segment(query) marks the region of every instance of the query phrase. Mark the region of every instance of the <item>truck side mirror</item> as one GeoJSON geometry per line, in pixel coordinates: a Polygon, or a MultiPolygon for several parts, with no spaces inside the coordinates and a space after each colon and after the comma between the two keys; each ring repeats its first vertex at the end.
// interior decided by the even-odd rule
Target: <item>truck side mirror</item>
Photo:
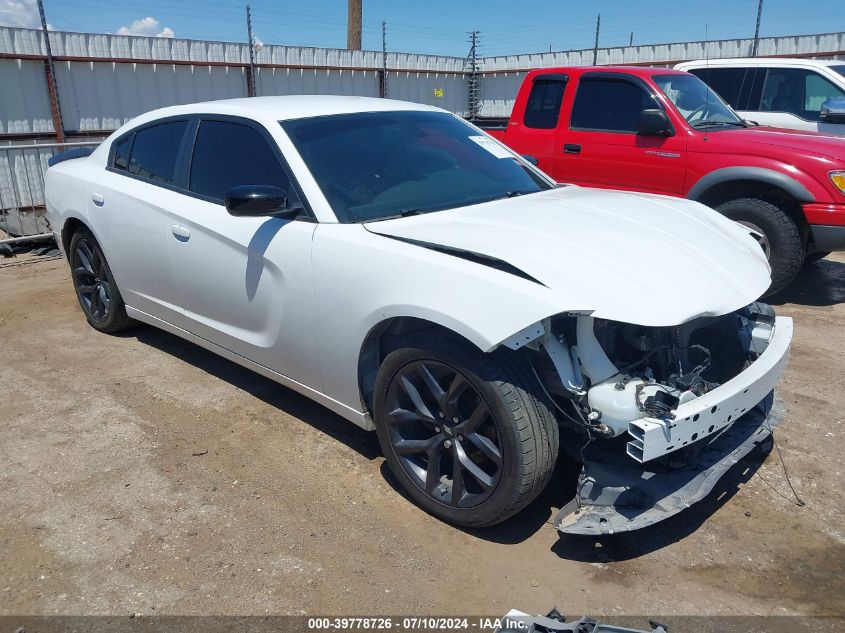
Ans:
{"type": "Polygon", "coordinates": [[[820,119],[825,122],[832,123],[845,123],[845,98],[830,98],[823,103],[820,112],[820,119]]]}
{"type": "Polygon", "coordinates": [[[667,115],[662,109],[655,108],[653,109],[645,109],[641,112],[638,124],[638,133],[651,136],[672,136],[674,131],[667,115]]]}

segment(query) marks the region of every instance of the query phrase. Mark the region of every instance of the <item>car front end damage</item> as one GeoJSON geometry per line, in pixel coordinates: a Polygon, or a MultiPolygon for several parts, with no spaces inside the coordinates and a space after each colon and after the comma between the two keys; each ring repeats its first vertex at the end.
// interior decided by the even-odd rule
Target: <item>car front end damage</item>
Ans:
{"type": "Polygon", "coordinates": [[[583,464],[574,498],[560,510],[553,524],[562,532],[593,535],[636,530],[668,518],[707,496],[719,479],[735,464],[757,447],[768,449],[776,422],[773,389],[786,368],[792,335],[792,320],[776,316],[768,304],[754,303],[726,315],[698,317],[676,326],[664,327],[645,326],[594,318],[588,313],[561,315],[531,326],[502,342],[511,349],[524,349],[540,384],[553,404],[564,433],[561,448],[583,464]]]}

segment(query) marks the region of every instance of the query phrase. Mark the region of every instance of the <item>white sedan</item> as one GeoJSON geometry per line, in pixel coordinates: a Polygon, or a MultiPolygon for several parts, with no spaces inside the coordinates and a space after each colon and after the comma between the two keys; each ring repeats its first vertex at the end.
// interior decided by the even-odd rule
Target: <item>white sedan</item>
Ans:
{"type": "Polygon", "coordinates": [[[90,326],[110,334],[140,321],[167,330],[308,396],[357,425],[376,431],[389,466],[411,497],[427,511],[461,527],[487,526],[509,518],[531,502],[550,481],[559,453],[584,465],[574,497],[555,519],[563,532],[592,533],[633,530],[671,515],[707,494],[729,466],[760,444],[766,446],[771,430],[771,393],[786,364],[792,324],[755,300],[770,284],[767,260],[748,230],[699,204],[675,198],[557,186],[531,164],[460,118],[439,109],[391,100],[320,96],[241,99],[170,107],[143,115],[122,126],[91,154],[68,153],[55,156],[45,179],[49,221],[70,264],[77,297],[90,326]]]}

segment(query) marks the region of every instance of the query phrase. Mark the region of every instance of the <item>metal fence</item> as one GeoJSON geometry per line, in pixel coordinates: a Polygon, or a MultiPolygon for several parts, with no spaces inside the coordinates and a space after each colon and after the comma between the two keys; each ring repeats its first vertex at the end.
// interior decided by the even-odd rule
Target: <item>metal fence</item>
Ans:
{"type": "Polygon", "coordinates": [[[52,143],[0,146],[0,243],[10,243],[48,239],[52,239],[52,234],[45,215],[44,178],[49,159],[55,154],[70,148],[81,147],[96,147],[98,142],[84,142],[52,143]]]}

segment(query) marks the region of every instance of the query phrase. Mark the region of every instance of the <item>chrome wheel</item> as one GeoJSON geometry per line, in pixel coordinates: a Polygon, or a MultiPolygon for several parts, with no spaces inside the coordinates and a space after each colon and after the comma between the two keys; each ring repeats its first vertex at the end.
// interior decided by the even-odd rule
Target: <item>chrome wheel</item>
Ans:
{"type": "Polygon", "coordinates": [[[750,230],[753,236],[759,243],[768,261],[771,256],[771,247],[768,239],[762,229],[753,223],[745,220],[738,220],[737,222],[750,230]]]}
{"type": "Polygon", "coordinates": [[[76,292],[80,303],[88,318],[98,323],[105,322],[110,312],[112,298],[108,270],[104,257],[98,245],[92,243],[87,239],[83,238],[78,240],[72,254],[72,270],[76,292]]]}
{"type": "Polygon", "coordinates": [[[434,360],[420,360],[406,364],[391,380],[386,396],[386,423],[390,448],[415,485],[432,498],[448,506],[462,509],[479,505],[494,493],[499,482],[503,467],[503,454],[499,433],[489,405],[466,377],[454,368],[434,360]]]}

